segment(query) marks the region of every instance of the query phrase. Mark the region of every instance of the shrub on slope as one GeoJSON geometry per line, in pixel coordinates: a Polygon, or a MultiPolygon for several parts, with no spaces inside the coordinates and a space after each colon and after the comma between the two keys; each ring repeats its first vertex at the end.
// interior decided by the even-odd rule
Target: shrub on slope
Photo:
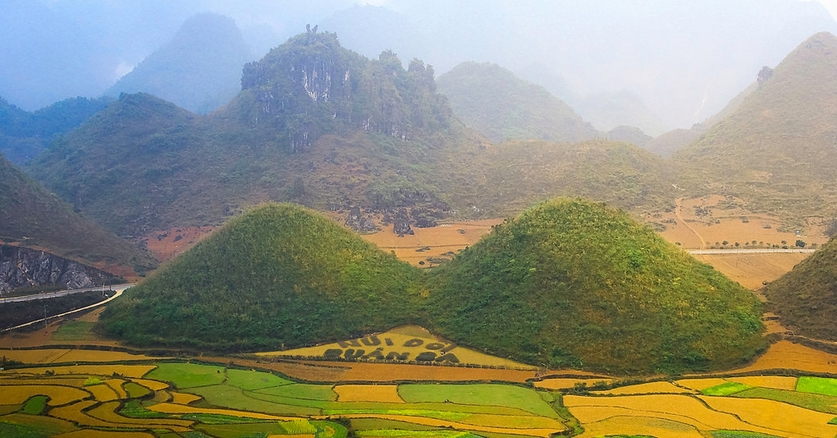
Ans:
{"type": "Polygon", "coordinates": [[[108,334],[142,345],[175,345],[198,346],[229,350],[288,347],[346,338],[372,331],[386,330],[397,325],[415,322],[421,290],[419,281],[421,272],[330,221],[308,210],[288,204],[265,204],[233,220],[218,232],[166,266],[143,284],[126,292],[125,297],[103,314],[102,328],[108,334]]]}
{"type": "Polygon", "coordinates": [[[667,242],[622,212],[587,201],[559,199],[543,203],[493,229],[492,233],[434,273],[427,313],[433,319],[441,336],[503,356],[550,367],[569,366],[628,373],[675,372],[728,366],[751,357],[763,346],[760,305],[751,293],[667,242]]]}

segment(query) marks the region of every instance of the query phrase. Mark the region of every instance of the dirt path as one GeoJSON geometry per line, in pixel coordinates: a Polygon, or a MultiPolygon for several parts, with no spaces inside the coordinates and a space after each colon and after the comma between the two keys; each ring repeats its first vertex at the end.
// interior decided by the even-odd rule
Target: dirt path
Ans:
{"type": "Polygon", "coordinates": [[[692,227],[685,221],[681,213],[682,201],[684,200],[681,198],[675,198],[675,213],[677,220],[690,230],[690,231],[696,235],[700,242],[700,250],[703,250],[705,246],[704,238],[692,227]]]}

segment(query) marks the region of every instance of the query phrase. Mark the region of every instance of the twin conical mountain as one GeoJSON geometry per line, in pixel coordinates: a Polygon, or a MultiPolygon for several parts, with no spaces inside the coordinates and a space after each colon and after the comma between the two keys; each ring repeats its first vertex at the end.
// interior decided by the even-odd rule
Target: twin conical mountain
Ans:
{"type": "Polygon", "coordinates": [[[832,188],[836,182],[834,168],[837,163],[837,133],[833,124],[837,117],[837,47],[837,37],[827,33],[818,33],[804,42],[772,70],[766,68],[759,76],[759,88],[746,97],[733,113],[709,130],[697,141],[673,156],[692,176],[691,186],[698,186],[705,190],[721,191],[748,198],[755,208],[776,211],[780,206],[787,210],[801,210],[811,214],[833,209],[835,199],[832,188]]]}
{"type": "Polygon", "coordinates": [[[533,364],[581,367],[632,373],[690,370],[728,366],[750,357],[762,346],[759,303],[750,293],[663,240],[624,213],[587,201],[556,200],[542,204],[496,228],[489,236],[434,273],[428,283],[424,273],[365,242],[356,235],[313,212],[291,205],[266,205],[245,213],[160,271],[103,314],[105,331],[138,344],[191,345],[225,349],[290,347],[345,338],[408,323],[424,324],[455,341],[533,364]]]}

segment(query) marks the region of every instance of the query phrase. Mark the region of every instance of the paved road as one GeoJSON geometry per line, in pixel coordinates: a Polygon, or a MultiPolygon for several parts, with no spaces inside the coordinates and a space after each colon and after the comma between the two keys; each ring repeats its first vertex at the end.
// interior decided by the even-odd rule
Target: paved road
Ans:
{"type": "Polygon", "coordinates": [[[20,302],[33,300],[54,298],[74,294],[92,291],[107,291],[121,289],[125,289],[128,287],[133,286],[133,284],[124,284],[120,285],[115,285],[111,286],[87,288],[67,290],[45,293],[34,294],[15,297],[0,297],[0,305],[6,303],[20,302]]]}
{"type": "Polygon", "coordinates": [[[781,248],[777,249],[722,249],[702,250],[704,249],[696,250],[688,250],[689,253],[696,255],[729,254],[763,254],[786,253],[812,253],[816,251],[815,249],[795,248],[796,249],[790,248],[786,249],[781,248]]]}
{"type": "Polygon", "coordinates": [[[114,286],[114,290],[116,293],[108,299],[101,301],[85,307],[73,310],[59,314],[50,316],[12,327],[4,329],[0,332],[4,333],[10,331],[36,324],[43,323],[45,319],[53,319],[62,317],[74,313],[83,311],[97,307],[107,303],[115,299],[121,295],[125,289],[126,289],[134,285],[132,284],[114,286]]]}

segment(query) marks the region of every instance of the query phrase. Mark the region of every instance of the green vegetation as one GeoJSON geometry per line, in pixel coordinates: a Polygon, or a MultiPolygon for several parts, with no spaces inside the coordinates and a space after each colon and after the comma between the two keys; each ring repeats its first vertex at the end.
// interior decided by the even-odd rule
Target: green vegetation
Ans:
{"type": "Polygon", "coordinates": [[[247,390],[255,390],[277,386],[294,384],[290,381],[269,373],[235,369],[226,369],[227,380],[225,384],[247,390]]]}
{"type": "MultiPolygon", "coordinates": [[[[91,331],[95,323],[93,322],[77,321],[76,320],[63,322],[57,331],[52,335],[52,341],[63,342],[84,341],[89,339],[93,335],[91,331]]],[[[101,292],[97,292],[99,295],[101,298],[101,292]]]]}
{"type": "Polygon", "coordinates": [[[299,399],[329,401],[333,401],[337,400],[337,395],[333,390],[331,385],[317,384],[295,384],[279,386],[256,391],[261,394],[284,397],[290,397],[299,399]]]}
{"type": "Polygon", "coordinates": [[[126,382],[123,386],[128,395],[129,398],[141,398],[151,393],[151,390],[143,386],[133,382],[126,382]]]}
{"type": "Polygon", "coordinates": [[[102,262],[130,267],[139,272],[143,272],[157,264],[148,254],[129,243],[104,230],[99,226],[75,213],[72,206],[58,199],[37,182],[26,175],[0,155],[0,241],[8,243],[17,242],[22,246],[45,248],[54,254],[90,265],[96,262],[102,262]]]}
{"type": "Polygon", "coordinates": [[[517,218],[496,226],[488,236],[433,272],[428,309],[439,334],[455,342],[476,347],[499,356],[552,367],[568,366],[622,373],[676,372],[728,367],[748,359],[764,347],[759,302],[751,293],[662,239],[649,228],[634,221],[627,214],[593,202],[560,199],[537,205],[517,218]]]}
{"type": "Polygon", "coordinates": [[[584,121],[565,103],[552,95],[544,88],[519,79],[511,72],[495,64],[470,62],[464,62],[438,78],[438,91],[447,97],[454,112],[465,124],[479,131],[495,143],[511,140],[544,140],[556,142],[570,142],[591,139],[598,135],[598,131],[584,121]]]}
{"type": "Polygon", "coordinates": [[[158,363],[157,368],[148,373],[145,377],[150,379],[173,383],[179,389],[213,385],[219,384],[224,381],[225,375],[223,367],[185,363],[158,363]]]}
{"type": "Polygon", "coordinates": [[[774,435],[765,434],[754,432],[744,431],[722,430],[712,431],[711,434],[712,438],[781,438],[774,435]]]}
{"type": "Polygon", "coordinates": [[[102,380],[96,377],[91,376],[86,379],[83,385],[86,386],[91,386],[100,385],[104,383],[102,380]]]}
{"type": "Polygon", "coordinates": [[[801,392],[813,393],[833,396],[837,396],[837,379],[829,378],[824,378],[808,376],[803,376],[798,378],[796,391],[801,392]]]}
{"type": "MultiPolygon", "coordinates": [[[[766,286],[763,291],[768,299],[768,309],[776,313],[784,324],[795,329],[799,334],[819,339],[837,341],[837,325],[833,324],[837,316],[837,303],[834,292],[837,288],[837,265],[834,261],[837,256],[837,239],[832,238],[813,254],[801,262],[791,271],[766,286]]],[[[808,383],[819,382],[810,379],[808,383]]]]}
{"type": "Polygon", "coordinates": [[[556,412],[535,392],[530,389],[508,385],[484,384],[459,385],[453,384],[422,384],[408,385],[398,386],[398,393],[404,401],[409,403],[428,402],[449,402],[459,404],[483,404],[516,408],[537,415],[553,418],[559,418],[556,412]]]}
{"type": "Polygon", "coordinates": [[[47,309],[47,316],[51,316],[75,309],[81,308],[101,301],[104,299],[100,291],[94,292],[84,292],[53,298],[46,300],[34,300],[21,302],[5,303],[0,307],[0,328],[4,328],[13,326],[44,318],[44,306],[46,303],[47,309]]]}
{"type": "Polygon", "coordinates": [[[120,415],[131,418],[174,418],[173,414],[167,414],[149,410],[144,407],[139,400],[128,400],[118,412],[120,415]]]}
{"type": "Polygon", "coordinates": [[[31,415],[38,415],[42,413],[45,409],[47,404],[48,398],[47,396],[40,395],[29,398],[23,406],[20,412],[31,415]]]}
{"type": "Polygon", "coordinates": [[[708,388],[706,388],[701,391],[702,394],[712,396],[724,396],[729,395],[746,390],[752,388],[752,386],[734,382],[728,382],[708,388]]]}
{"type": "Polygon", "coordinates": [[[416,322],[421,288],[421,272],[314,212],[292,205],[263,205],[231,221],[226,226],[168,265],[143,284],[130,289],[102,314],[102,327],[107,334],[141,345],[177,345],[210,347],[217,349],[276,349],[332,340],[351,338],[356,334],[386,330],[395,326],[416,322]]]}

